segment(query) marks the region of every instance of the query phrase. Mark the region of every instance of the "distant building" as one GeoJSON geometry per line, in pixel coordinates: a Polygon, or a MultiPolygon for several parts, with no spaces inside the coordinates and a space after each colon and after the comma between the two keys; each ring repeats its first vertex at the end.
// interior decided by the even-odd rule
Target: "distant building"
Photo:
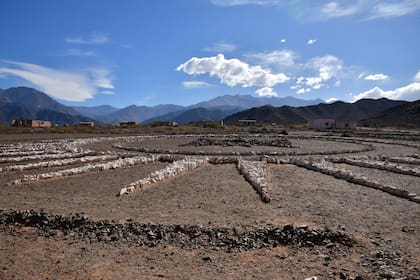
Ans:
{"type": "Polygon", "coordinates": [[[353,121],[336,121],[335,124],[336,129],[355,129],[357,126],[357,122],[353,121]]]}
{"type": "Polygon", "coordinates": [[[166,121],[155,121],[157,122],[153,122],[152,126],[176,126],[179,125],[175,122],[171,121],[164,122],[166,121]]]}
{"type": "Polygon", "coordinates": [[[125,122],[120,122],[119,125],[121,127],[128,126],[132,126],[138,124],[134,121],[129,121],[125,122]]]}
{"type": "Polygon", "coordinates": [[[94,125],[94,122],[86,121],[88,122],[79,122],[78,126],[81,126],[94,127],[95,123],[94,125]]]}
{"type": "Polygon", "coordinates": [[[11,126],[30,127],[34,127],[47,128],[51,127],[51,123],[50,121],[38,120],[12,120],[11,125],[11,126]]]}
{"type": "Polygon", "coordinates": [[[314,119],[309,121],[308,120],[307,126],[308,128],[313,129],[355,129],[357,125],[357,122],[353,121],[337,121],[333,119],[314,119]]]}
{"type": "Polygon", "coordinates": [[[256,120],[252,119],[244,119],[242,120],[238,120],[238,124],[241,126],[249,126],[254,125],[256,124],[256,120]]]}
{"type": "Polygon", "coordinates": [[[335,120],[333,119],[312,119],[314,120],[310,120],[307,124],[308,128],[313,129],[334,129],[335,127],[335,120]]]}

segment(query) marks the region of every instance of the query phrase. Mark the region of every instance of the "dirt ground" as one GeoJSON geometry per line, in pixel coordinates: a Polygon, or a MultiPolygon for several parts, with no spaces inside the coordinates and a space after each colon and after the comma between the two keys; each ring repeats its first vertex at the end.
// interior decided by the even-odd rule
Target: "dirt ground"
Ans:
{"type": "MultiPolygon", "coordinates": [[[[156,162],[122,169],[92,172],[81,175],[20,185],[8,184],[24,175],[69,168],[69,166],[23,171],[4,172],[0,174],[0,209],[25,210],[32,209],[58,215],[86,214],[90,219],[97,220],[109,219],[121,221],[131,220],[143,223],[202,225],[208,227],[262,227],[270,225],[281,227],[288,224],[307,225],[311,228],[327,228],[345,233],[355,241],[354,246],[334,251],[331,247],[322,246],[308,247],[282,246],[271,248],[228,252],[221,250],[187,249],[171,245],[148,247],[128,243],[118,244],[72,239],[62,235],[46,236],[41,229],[11,225],[0,225],[0,279],[249,279],[303,279],[313,276],[323,279],[420,279],[420,204],[382,192],[289,164],[268,166],[271,199],[271,203],[263,203],[256,192],[237,170],[235,164],[206,165],[190,172],[156,184],[145,190],[121,197],[116,196],[122,187],[166,166],[168,163],[156,162]]],[[[420,194],[420,178],[360,167],[343,165],[345,168],[420,194]]],[[[374,151],[359,153],[392,156],[420,153],[418,148],[399,145],[396,141],[393,145],[376,143],[374,151]]],[[[291,139],[292,143],[299,147],[294,150],[321,152],[326,150],[322,140],[301,140],[291,139]]],[[[170,139],[133,143],[129,145],[153,148],[176,149],[179,143],[187,141],[176,138],[171,145],[170,139]]],[[[323,141],[334,150],[359,149],[362,144],[323,141]]],[[[103,151],[112,149],[113,140],[82,147],[103,151]]],[[[21,135],[1,135],[0,144],[9,144],[19,141],[21,135]]],[[[49,135],[38,135],[43,139],[49,135]]],[[[247,150],[241,146],[238,151],[247,150]]],[[[266,146],[261,150],[271,150],[266,146]]]]}

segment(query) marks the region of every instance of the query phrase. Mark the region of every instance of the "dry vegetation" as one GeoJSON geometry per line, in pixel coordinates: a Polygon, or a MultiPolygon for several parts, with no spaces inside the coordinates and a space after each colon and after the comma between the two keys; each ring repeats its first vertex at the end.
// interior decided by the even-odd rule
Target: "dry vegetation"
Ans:
{"type": "Polygon", "coordinates": [[[198,279],[306,279],[314,276],[321,279],[420,279],[420,134],[415,131],[363,131],[340,133],[294,130],[283,136],[282,127],[226,128],[210,129],[190,127],[167,128],[163,127],[135,127],[117,131],[95,128],[87,134],[72,130],[61,133],[21,130],[0,134],[0,279],[198,279]]]}

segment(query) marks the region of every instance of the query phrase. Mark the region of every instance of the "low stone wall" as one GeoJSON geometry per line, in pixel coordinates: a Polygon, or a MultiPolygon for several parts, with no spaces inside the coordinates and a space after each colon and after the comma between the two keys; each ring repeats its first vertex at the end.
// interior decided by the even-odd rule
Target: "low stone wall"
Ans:
{"type": "Polygon", "coordinates": [[[420,159],[419,155],[415,154],[411,155],[409,155],[397,157],[393,157],[377,156],[371,158],[373,159],[383,161],[387,161],[391,162],[409,164],[420,165],[420,159]]]}
{"type": "Polygon", "coordinates": [[[145,224],[133,222],[124,222],[104,220],[94,221],[83,215],[65,216],[54,215],[32,211],[0,211],[0,225],[20,227],[21,226],[38,228],[38,233],[43,234],[48,238],[72,238],[92,243],[96,242],[113,243],[128,243],[140,246],[150,247],[170,245],[180,247],[184,249],[192,249],[223,250],[228,252],[240,250],[251,250],[265,248],[270,248],[281,245],[301,247],[328,246],[346,247],[352,247],[355,241],[343,232],[337,232],[327,229],[315,229],[304,226],[296,227],[288,224],[283,227],[267,226],[259,228],[253,227],[226,228],[222,227],[206,227],[199,225],[173,225],[145,224]],[[64,237],[53,234],[58,230],[64,232],[64,237]]]}
{"type": "Polygon", "coordinates": [[[301,167],[335,177],[336,178],[345,180],[349,182],[361,185],[375,189],[380,190],[395,196],[419,203],[420,203],[420,197],[415,194],[391,185],[383,184],[379,182],[371,180],[362,175],[358,174],[353,174],[351,171],[343,169],[328,165],[325,161],[318,162],[314,162],[310,160],[301,159],[293,158],[289,162],[297,166],[301,167]]]}
{"type": "Polygon", "coordinates": [[[102,171],[121,168],[131,166],[147,163],[153,162],[159,160],[159,156],[152,155],[148,157],[142,156],[133,157],[127,158],[122,158],[112,161],[104,163],[89,164],[84,166],[52,172],[38,174],[28,175],[24,175],[24,177],[20,179],[16,180],[12,183],[17,185],[25,183],[46,180],[78,175],[94,171],[102,171]]]}
{"type": "Polygon", "coordinates": [[[343,163],[362,167],[378,169],[406,175],[416,176],[420,177],[420,170],[416,168],[407,167],[385,161],[381,161],[366,159],[354,159],[341,157],[339,158],[325,158],[329,161],[335,163],[343,163]]]}
{"type": "Polygon", "coordinates": [[[208,162],[208,159],[204,158],[205,159],[199,158],[186,158],[181,160],[175,161],[171,163],[163,169],[156,171],[152,173],[147,177],[139,180],[128,185],[121,189],[118,195],[120,196],[131,193],[135,191],[144,189],[150,186],[155,183],[174,177],[197,168],[208,162]]]}
{"type": "Polygon", "coordinates": [[[8,157],[0,158],[0,163],[12,163],[28,161],[35,160],[56,159],[74,158],[79,157],[88,156],[92,156],[97,154],[96,152],[88,150],[84,151],[78,152],[65,152],[65,151],[53,153],[47,153],[31,155],[24,156],[8,157]]]}
{"type": "Polygon", "coordinates": [[[25,164],[13,165],[0,168],[0,172],[16,171],[20,171],[40,168],[47,167],[53,167],[69,165],[82,163],[97,162],[106,161],[120,158],[120,155],[112,154],[103,154],[105,155],[87,156],[73,158],[69,158],[60,160],[46,161],[25,164]]]}
{"type": "Polygon", "coordinates": [[[267,163],[266,161],[254,161],[238,160],[237,167],[239,171],[251,185],[260,196],[262,201],[266,203],[270,202],[271,198],[269,194],[268,176],[267,163]]]}

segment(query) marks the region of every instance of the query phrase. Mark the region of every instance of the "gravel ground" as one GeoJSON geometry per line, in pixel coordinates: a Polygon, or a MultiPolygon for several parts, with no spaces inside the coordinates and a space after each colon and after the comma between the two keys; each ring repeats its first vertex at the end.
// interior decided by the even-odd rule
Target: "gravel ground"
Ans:
{"type": "MultiPolygon", "coordinates": [[[[50,214],[61,214],[84,213],[94,220],[111,219],[122,221],[130,219],[137,222],[170,225],[177,224],[202,225],[208,227],[233,227],[240,228],[273,226],[280,227],[288,224],[307,225],[311,228],[330,228],[344,233],[356,241],[352,248],[329,246],[302,248],[289,246],[233,252],[203,249],[184,249],[174,246],[139,247],[134,244],[93,243],[65,236],[59,231],[50,236],[35,228],[0,224],[0,279],[155,279],[159,278],[180,279],[303,279],[314,275],[321,279],[356,279],[420,279],[420,204],[292,165],[268,165],[271,203],[263,203],[251,186],[239,173],[234,164],[206,165],[195,170],[156,184],[145,190],[121,197],[115,197],[122,187],[166,166],[166,163],[156,162],[150,164],[16,186],[6,184],[24,175],[68,168],[63,167],[3,173],[0,177],[0,208],[17,210],[28,209],[42,210],[50,214]]],[[[348,169],[361,172],[370,178],[385,181],[413,191],[418,190],[419,178],[372,169],[341,165],[348,169]]],[[[360,149],[364,145],[315,140],[292,140],[292,144],[302,148],[293,150],[321,152],[328,150],[360,149]]],[[[420,153],[418,149],[396,145],[374,144],[375,150],[368,153],[374,155],[396,156],[412,153],[420,153]]],[[[187,142],[184,137],[168,140],[150,141],[138,143],[153,148],[177,149],[180,143],[187,142]]],[[[83,147],[102,151],[111,150],[111,141],[83,147]]],[[[0,135],[0,143],[11,143],[22,136],[0,135]]],[[[220,147],[207,147],[217,151],[220,147]]],[[[239,150],[251,148],[234,147],[239,150]]],[[[231,151],[232,147],[221,147],[231,151]]],[[[272,150],[271,146],[262,149],[272,150]]]]}

